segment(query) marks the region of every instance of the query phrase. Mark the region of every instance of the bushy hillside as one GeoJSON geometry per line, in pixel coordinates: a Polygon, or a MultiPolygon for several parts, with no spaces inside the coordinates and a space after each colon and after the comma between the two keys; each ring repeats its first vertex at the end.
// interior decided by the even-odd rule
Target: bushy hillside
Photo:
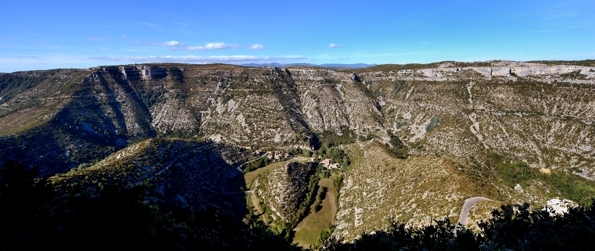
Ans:
{"type": "Polygon", "coordinates": [[[65,192],[73,194],[94,194],[109,186],[134,186],[142,184],[150,184],[152,191],[151,200],[166,207],[190,208],[194,210],[204,210],[211,207],[215,208],[224,213],[241,219],[246,212],[245,207],[244,194],[240,189],[244,187],[243,178],[237,167],[252,158],[249,152],[245,149],[219,144],[209,141],[196,141],[152,139],[134,144],[115,153],[94,165],[86,167],[82,166],[63,174],[57,174],[48,180],[59,192],[65,192]]]}

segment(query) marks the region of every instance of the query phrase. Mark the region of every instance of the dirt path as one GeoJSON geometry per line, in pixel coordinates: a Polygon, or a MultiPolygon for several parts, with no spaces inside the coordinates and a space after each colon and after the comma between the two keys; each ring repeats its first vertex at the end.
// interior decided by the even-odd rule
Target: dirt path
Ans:
{"type": "Polygon", "coordinates": [[[255,190],[258,186],[258,179],[257,177],[254,181],[254,185],[251,191],[250,190],[251,195],[251,199],[253,206],[258,212],[258,213],[262,213],[264,211],[260,208],[259,203],[259,201],[256,194],[254,188],[255,190]]]}

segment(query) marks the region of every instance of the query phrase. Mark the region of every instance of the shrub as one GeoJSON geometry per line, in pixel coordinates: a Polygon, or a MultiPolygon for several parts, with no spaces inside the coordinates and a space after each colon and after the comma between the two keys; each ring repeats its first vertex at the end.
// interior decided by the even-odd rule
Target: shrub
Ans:
{"type": "Polygon", "coordinates": [[[440,124],[443,120],[442,118],[434,117],[432,117],[430,121],[426,126],[426,132],[428,132],[432,130],[440,124]]]}

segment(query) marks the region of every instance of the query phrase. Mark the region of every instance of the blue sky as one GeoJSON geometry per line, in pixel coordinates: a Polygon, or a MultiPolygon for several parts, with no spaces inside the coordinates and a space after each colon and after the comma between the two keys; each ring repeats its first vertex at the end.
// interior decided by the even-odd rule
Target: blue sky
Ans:
{"type": "Polygon", "coordinates": [[[0,17],[0,72],[39,69],[66,68],[87,68],[92,66],[152,62],[223,63],[360,63],[380,64],[389,63],[423,63],[450,60],[460,61],[515,60],[575,60],[595,58],[595,0],[541,1],[476,0],[454,1],[335,1],[329,0],[273,1],[113,1],[20,0],[3,2],[0,17]]]}

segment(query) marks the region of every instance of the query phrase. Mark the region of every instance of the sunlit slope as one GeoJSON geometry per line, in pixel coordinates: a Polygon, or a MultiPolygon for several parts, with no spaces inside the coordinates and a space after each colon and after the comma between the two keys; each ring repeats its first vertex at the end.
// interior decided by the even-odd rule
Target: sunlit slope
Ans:
{"type": "MultiPolygon", "coordinates": [[[[517,191],[502,184],[497,177],[486,178],[478,177],[465,173],[461,166],[445,158],[435,157],[421,157],[417,156],[406,159],[398,159],[387,153],[383,147],[378,144],[370,142],[351,144],[345,147],[353,161],[352,165],[345,171],[339,199],[339,211],[336,217],[336,228],[334,234],[349,239],[354,238],[363,232],[369,232],[376,229],[388,227],[391,220],[419,225],[431,224],[433,219],[442,219],[448,217],[455,223],[458,218],[461,206],[466,198],[476,196],[484,196],[503,203],[543,203],[548,197],[544,184],[535,181],[522,192],[517,191]]],[[[498,203],[485,203],[477,206],[477,211],[473,211],[470,217],[470,221],[484,219],[489,216],[490,210],[499,207],[498,203]]]]}

